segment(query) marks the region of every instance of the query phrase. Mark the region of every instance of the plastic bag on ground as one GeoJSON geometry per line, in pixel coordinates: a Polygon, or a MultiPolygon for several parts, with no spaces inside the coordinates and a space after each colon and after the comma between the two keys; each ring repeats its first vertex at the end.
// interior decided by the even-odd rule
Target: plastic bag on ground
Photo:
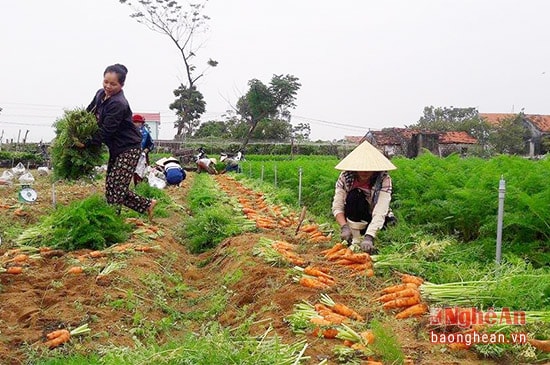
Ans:
{"type": "Polygon", "coordinates": [[[12,171],[14,175],[20,175],[24,173],[26,169],[24,165],[20,162],[17,165],[12,168],[12,171]]]}
{"type": "Polygon", "coordinates": [[[35,180],[33,176],[30,172],[27,172],[25,173],[19,177],[19,182],[24,185],[26,185],[34,183],[35,180]]]}
{"type": "Polygon", "coordinates": [[[38,174],[42,176],[49,175],[50,171],[47,166],[42,166],[37,168],[38,174]]]}
{"type": "Polygon", "coordinates": [[[155,187],[160,189],[164,189],[166,186],[166,181],[163,181],[165,180],[159,178],[151,171],[148,176],[148,182],[151,187],[155,187]]]}

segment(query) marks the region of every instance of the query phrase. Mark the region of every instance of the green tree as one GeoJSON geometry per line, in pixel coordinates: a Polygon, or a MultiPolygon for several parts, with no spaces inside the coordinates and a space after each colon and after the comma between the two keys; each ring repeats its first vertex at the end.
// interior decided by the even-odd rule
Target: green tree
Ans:
{"type": "Polygon", "coordinates": [[[423,115],[416,124],[407,127],[414,129],[436,131],[442,132],[447,131],[459,131],[466,130],[464,126],[465,123],[480,121],[479,114],[476,108],[471,107],[467,108],[443,107],[434,108],[433,106],[424,107],[423,115]]]}
{"type": "Polygon", "coordinates": [[[175,123],[175,127],[177,128],[177,137],[180,136],[186,135],[190,137],[195,129],[199,124],[199,119],[203,112],[204,114],[206,102],[203,99],[203,95],[195,87],[189,88],[185,85],[181,84],[178,89],[172,91],[177,98],[169,107],[171,110],[175,110],[178,117],[178,119],[175,123]]]}
{"type": "MultiPolygon", "coordinates": [[[[196,67],[192,62],[198,51],[204,44],[196,38],[201,33],[205,33],[207,29],[207,22],[210,18],[202,13],[205,7],[205,3],[187,3],[186,9],[174,0],[138,0],[135,4],[125,0],[118,0],[123,4],[130,6],[133,11],[130,16],[153,31],[167,36],[178,49],[186,72],[186,84],[181,84],[193,92],[189,93],[182,92],[181,98],[188,96],[193,97],[185,103],[196,116],[197,111],[202,110],[197,118],[205,111],[204,105],[190,106],[195,101],[202,100],[202,94],[199,99],[195,94],[200,92],[196,89],[196,83],[204,74],[207,68],[217,66],[218,62],[210,59],[206,62],[207,66],[201,71],[197,71],[196,67]]],[[[193,123],[195,119],[189,119],[190,114],[181,109],[173,108],[171,103],[171,109],[175,109],[178,117],[175,125],[178,129],[177,136],[181,136],[182,131],[190,132],[189,128],[193,123]]]]}
{"type": "Polygon", "coordinates": [[[309,137],[311,132],[311,128],[309,123],[300,123],[298,124],[292,128],[292,137],[297,140],[301,141],[305,141],[309,140],[309,137]]]}
{"type": "Polygon", "coordinates": [[[220,138],[229,137],[230,133],[228,126],[224,121],[216,121],[212,120],[201,124],[197,130],[194,134],[194,137],[200,138],[209,137],[218,137],[220,138]]]}
{"type": "Polygon", "coordinates": [[[297,93],[301,85],[296,77],[289,75],[284,76],[280,75],[274,75],[268,87],[256,78],[249,81],[249,89],[246,94],[239,99],[237,103],[237,113],[248,123],[248,131],[241,148],[245,147],[252,136],[260,121],[267,119],[275,120],[285,118],[290,118],[290,109],[295,107],[294,101],[297,93]]]}
{"type": "Polygon", "coordinates": [[[495,125],[489,137],[489,141],[491,145],[497,153],[510,154],[524,154],[526,151],[526,145],[525,141],[529,138],[527,129],[523,126],[523,112],[512,117],[506,118],[499,121],[498,125],[495,125]]]}
{"type": "Polygon", "coordinates": [[[288,121],[280,119],[262,119],[258,124],[253,133],[251,137],[258,140],[288,140],[291,136],[292,129],[292,125],[288,121]]]}

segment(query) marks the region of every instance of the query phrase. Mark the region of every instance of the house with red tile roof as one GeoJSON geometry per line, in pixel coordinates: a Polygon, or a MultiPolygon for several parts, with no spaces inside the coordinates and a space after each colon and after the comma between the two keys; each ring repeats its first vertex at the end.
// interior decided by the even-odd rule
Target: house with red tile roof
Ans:
{"type": "MultiPolygon", "coordinates": [[[[546,140],[550,140],[550,115],[528,114],[522,114],[522,122],[530,137],[526,142],[526,143],[529,148],[529,155],[531,156],[543,154],[548,152],[548,148],[544,146],[543,142],[546,140]]],[[[518,117],[519,114],[511,113],[480,113],[480,117],[487,121],[490,125],[498,125],[503,121],[512,119],[518,117]]]]}
{"type": "Polygon", "coordinates": [[[388,157],[400,156],[414,157],[420,154],[424,148],[439,156],[448,156],[449,154],[456,153],[466,154],[472,147],[477,145],[478,141],[466,132],[442,132],[422,131],[406,128],[386,128],[379,131],[368,131],[365,136],[360,139],[359,142],[366,140],[378,149],[388,157]]]}

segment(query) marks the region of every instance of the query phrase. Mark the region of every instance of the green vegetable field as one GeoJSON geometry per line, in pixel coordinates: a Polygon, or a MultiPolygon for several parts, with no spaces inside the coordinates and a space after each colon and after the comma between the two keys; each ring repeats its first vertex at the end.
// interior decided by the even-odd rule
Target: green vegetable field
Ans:
{"type": "Polygon", "coordinates": [[[160,190],[141,183],[135,190],[159,201],[153,222],[123,207],[120,215],[102,200],[104,180],[55,181],[32,170],[39,199],[31,204],[17,200],[18,185],[0,188],[0,363],[13,364],[463,364],[544,363],[549,361],[550,322],[550,160],[536,161],[505,155],[488,160],[451,156],[444,159],[425,154],[415,159],[394,159],[392,208],[399,223],[380,232],[375,241],[380,253],[372,256],[352,251],[342,243],[330,209],[338,172],[334,157],[247,156],[240,173],[210,175],[191,172],[181,186],[160,190]],[[495,262],[499,180],[506,181],[501,263],[495,262]],[[298,221],[305,206],[305,220],[298,221]]]}

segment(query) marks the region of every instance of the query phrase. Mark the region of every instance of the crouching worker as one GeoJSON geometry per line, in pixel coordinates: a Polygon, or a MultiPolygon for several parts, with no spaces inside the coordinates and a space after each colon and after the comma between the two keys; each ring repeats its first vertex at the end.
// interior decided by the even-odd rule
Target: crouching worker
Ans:
{"type": "Polygon", "coordinates": [[[368,142],[364,141],[335,166],[336,170],[342,170],[336,183],[332,207],[332,212],[341,229],[341,236],[342,240],[359,244],[363,251],[372,254],[377,252],[374,242],[377,232],[387,224],[394,223],[395,219],[390,209],[390,205],[392,190],[392,180],[386,171],[397,169],[384,155],[368,142]]]}
{"type": "Polygon", "coordinates": [[[177,158],[171,157],[166,158],[162,158],[156,162],[157,167],[164,173],[165,178],[167,185],[175,185],[179,186],[180,183],[186,178],[186,174],[179,162],[177,158]]]}
{"type": "Polygon", "coordinates": [[[226,154],[227,153],[222,153],[220,158],[220,162],[224,163],[225,165],[224,171],[221,173],[223,174],[227,172],[236,172],[240,173],[241,171],[239,163],[240,163],[242,157],[242,153],[239,151],[236,155],[231,157],[226,154]]]}

